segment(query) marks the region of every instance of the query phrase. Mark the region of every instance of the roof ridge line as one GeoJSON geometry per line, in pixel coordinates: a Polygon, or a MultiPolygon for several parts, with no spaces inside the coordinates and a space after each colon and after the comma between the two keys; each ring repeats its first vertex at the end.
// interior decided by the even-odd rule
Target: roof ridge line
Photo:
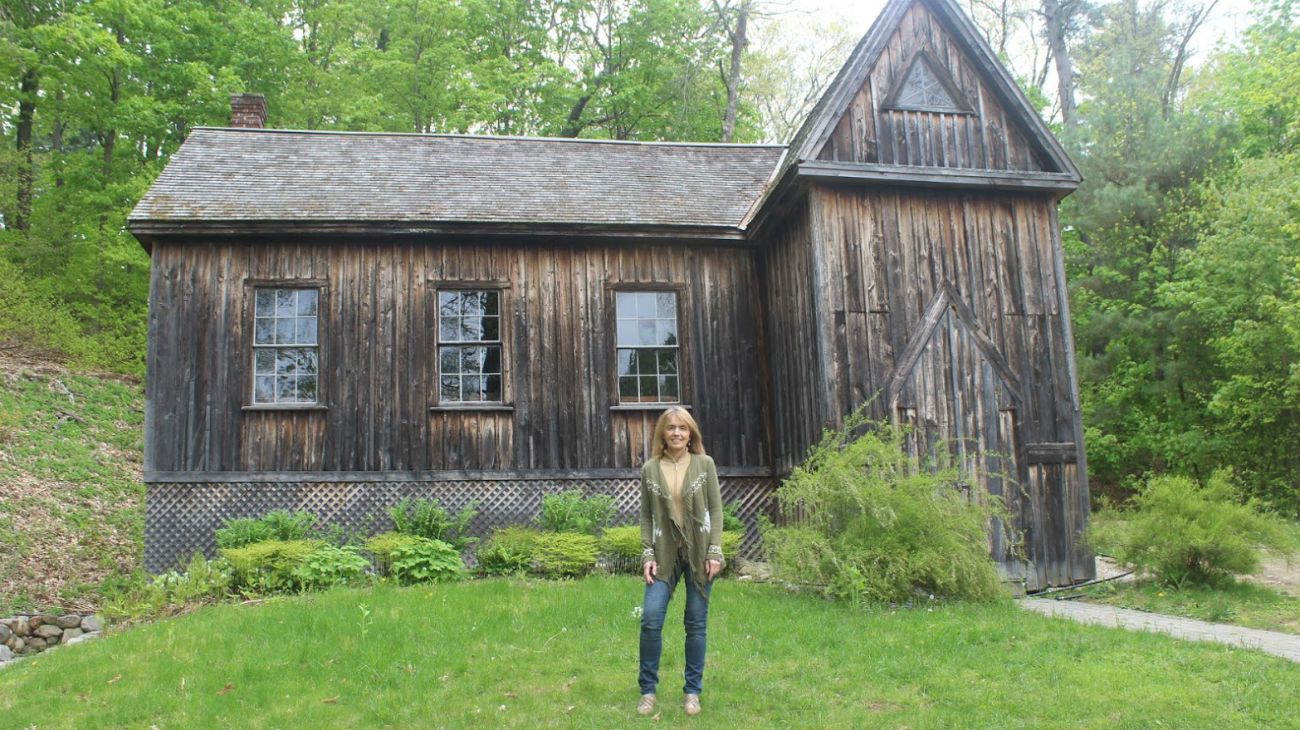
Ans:
{"type": "Polygon", "coordinates": [[[640,140],[622,140],[581,138],[471,134],[333,130],[313,130],[266,128],[225,127],[197,125],[191,128],[191,132],[199,130],[242,133],[289,134],[332,136],[383,137],[408,137],[434,139],[450,139],[539,142],[580,143],[644,146],[703,147],[753,149],[783,149],[789,145],[780,143],[740,143],[640,140]]]}

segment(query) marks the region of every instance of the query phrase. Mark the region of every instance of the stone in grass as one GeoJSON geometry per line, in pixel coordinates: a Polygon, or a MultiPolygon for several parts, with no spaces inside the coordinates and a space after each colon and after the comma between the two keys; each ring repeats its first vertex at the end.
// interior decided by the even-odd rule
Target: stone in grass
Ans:
{"type": "Polygon", "coordinates": [[[9,647],[0,644],[0,662],[6,662],[11,661],[16,657],[9,647]]]}
{"type": "Polygon", "coordinates": [[[15,636],[7,646],[16,654],[22,654],[26,646],[26,640],[20,637],[15,636]]]}
{"type": "Polygon", "coordinates": [[[71,640],[83,635],[85,633],[79,628],[69,628],[64,630],[60,641],[65,644],[71,640]]]}
{"type": "Polygon", "coordinates": [[[84,633],[71,638],[66,638],[66,633],[64,644],[67,645],[72,645],[96,639],[102,634],[96,632],[92,633],[84,633]]]}
{"type": "Polygon", "coordinates": [[[34,630],[34,635],[47,640],[56,639],[62,634],[63,630],[56,625],[50,624],[42,624],[34,630]]]}
{"type": "Polygon", "coordinates": [[[47,643],[43,638],[37,637],[30,637],[27,641],[27,643],[23,653],[30,654],[42,651],[47,647],[47,643]]]}
{"type": "Polygon", "coordinates": [[[57,626],[63,629],[79,628],[82,620],[81,616],[77,614],[65,614],[65,615],[58,617],[55,622],[57,626]]]}
{"type": "Polygon", "coordinates": [[[102,631],[102,622],[98,615],[90,615],[82,618],[80,625],[81,630],[88,633],[97,632],[102,631]]]}
{"type": "Polygon", "coordinates": [[[11,628],[4,624],[0,624],[0,644],[6,644],[14,635],[11,628]]]}
{"type": "Polygon", "coordinates": [[[24,617],[17,617],[10,627],[15,635],[22,637],[30,636],[31,628],[29,621],[24,617]]]}

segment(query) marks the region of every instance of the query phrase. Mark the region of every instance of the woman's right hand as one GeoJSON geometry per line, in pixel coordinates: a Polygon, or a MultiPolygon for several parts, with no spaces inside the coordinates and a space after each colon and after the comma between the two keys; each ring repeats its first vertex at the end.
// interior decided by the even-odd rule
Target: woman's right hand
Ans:
{"type": "Polygon", "coordinates": [[[644,563],[643,570],[643,576],[646,584],[651,586],[654,582],[654,576],[657,576],[657,562],[652,560],[644,563]]]}

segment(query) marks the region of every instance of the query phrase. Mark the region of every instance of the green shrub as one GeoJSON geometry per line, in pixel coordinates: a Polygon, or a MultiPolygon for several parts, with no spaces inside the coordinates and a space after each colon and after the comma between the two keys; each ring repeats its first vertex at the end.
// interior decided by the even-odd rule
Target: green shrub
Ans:
{"type": "Polygon", "coordinates": [[[958,475],[952,470],[931,471],[913,462],[905,452],[906,432],[887,423],[872,423],[856,412],[846,417],[843,429],[828,432],[776,493],[783,513],[800,518],[790,526],[765,529],[764,540],[776,575],[786,581],[817,586],[829,595],[859,605],[908,602],[920,596],[986,601],[1002,595],[999,574],[988,552],[986,531],[991,519],[1006,514],[1000,501],[992,499],[969,500],[953,486],[958,475]]]}
{"type": "Polygon", "coordinates": [[[541,532],[527,527],[512,526],[495,530],[490,537],[477,551],[477,568],[480,573],[487,575],[513,575],[527,572],[532,568],[533,560],[534,542],[541,532]]]}
{"type": "Polygon", "coordinates": [[[640,526],[630,526],[610,527],[605,529],[599,541],[599,551],[612,572],[636,574],[640,572],[642,564],[642,548],[640,526]]]}
{"type": "Polygon", "coordinates": [[[603,494],[597,494],[586,498],[580,490],[571,490],[560,493],[544,495],[537,521],[543,531],[581,533],[595,536],[617,515],[613,497],[603,494]]]}
{"type": "Polygon", "coordinates": [[[221,548],[220,553],[230,563],[232,574],[232,587],[238,590],[260,594],[294,590],[301,585],[294,572],[311,555],[323,546],[322,542],[310,540],[270,540],[236,548],[221,548]]]}
{"type": "Polygon", "coordinates": [[[746,529],[745,524],[738,514],[739,506],[736,502],[730,502],[723,505],[723,528],[725,532],[738,532],[743,533],[746,529]]]}
{"type": "Polygon", "coordinates": [[[476,538],[466,535],[469,523],[477,514],[476,505],[472,503],[466,506],[453,516],[436,500],[428,499],[405,498],[388,509],[389,514],[393,520],[396,532],[444,542],[450,544],[458,551],[463,551],[476,542],[476,538]]]}
{"type": "Polygon", "coordinates": [[[571,532],[543,532],[536,536],[533,545],[533,558],[535,570],[542,575],[549,577],[574,577],[587,574],[594,568],[599,552],[597,538],[591,535],[571,532]]]}
{"type": "Polygon", "coordinates": [[[1229,471],[1223,470],[1213,474],[1204,486],[1185,476],[1164,476],[1151,479],[1135,499],[1126,530],[1110,538],[1116,542],[1118,560],[1154,574],[1159,580],[1175,586],[1216,584],[1236,574],[1246,574],[1258,571],[1262,549],[1284,553],[1296,549],[1295,540],[1283,520],[1260,512],[1254,499],[1240,503],[1229,471]]]}
{"type": "Polygon", "coordinates": [[[342,548],[331,545],[323,545],[304,559],[292,572],[293,577],[303,589],[321,589],[339,585],[346,585],[362,580],[370,567],[370,562],[354,548],[342,548]]]}
{"type": "Polygon", "coordinates": [[[307,539],[313,532],[317,519],[313,513],[306,511],[289,512],[283,509],[278,509],[256,518],[237,518],[223,520],[223,527],[214,531],[218,548],[239,548],[265,541],[295,541],[307,539]]]}
{"type": "Polygon", "coordinates": [[[200,553],[195,553],[183,572],[167,572],[154,577],[152,583],[165,592],[168,605],[183,605],[202,601],[224,598],[228,593],[233,582],[232,569],[228,561],[222,558],[209,561],[200,553]]]}
{"type": "Polygon", "coordinates": [[[372,537],[366,542],[365,547],[374,557],[382,575],[389,575],[391,571],[393,551],[397,548],[415,543],[422,539],[417,536],[403,534],[396,532],[386,532],[372,537]]]}
{"type": "Polygon", "coordinates": [[[722,536],[722,547],[723,553],[727,561],[728,569],[732,565],[732,561],[739,555],[744,536],[744,532],[732,531],[724,529],[722,536]]]}
{"type": "Polygon", "coordinates": [[[413,541],[395,546],[391,552],[391,574],[400,583],[405,585],[456,580],[463,578],[467,572],[459,551],[446,542],[411,535],[413,541]]]}

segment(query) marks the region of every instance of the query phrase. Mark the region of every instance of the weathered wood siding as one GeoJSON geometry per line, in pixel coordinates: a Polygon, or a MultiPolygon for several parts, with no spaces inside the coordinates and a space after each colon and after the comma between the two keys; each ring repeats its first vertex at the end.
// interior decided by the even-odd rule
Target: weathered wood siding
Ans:
{"type": "Polygon", "coordinates": [[[817,157],[824,160],[937,167],[1024,171],[1042,171],[1044,167],[1023,131],[992,90],[979,67],[962,50],[935,15],[918,1],[906,12],[870,74],[867,82],[858,92],[817,157]],[[916,52],[924,51],[949,75],[973,113],[946,113],[907,111],[885,108],[884,101],[907,70],[916,52]]]}
{"type": "Polygon", "coordinates": [[[1075,420],[1076,395],[1071,384],[1062,298],[1055,265],[1059,250],[1053,199],[1045,196],[812,186],[806,207],[770,237],[763,269],[771,310],[769,314],[778,471],[793,467],[823,428],[867,401],[873,417],[913,425],[917,453],[945,443],[966,473],[979,473],[981,490],[1007,496],[1021,535],[993,533],[991,547],[1012,574],[1029,567],[1006,556],[1022,536],[1033,574],[1025,576],[1031,586],[1066,583],[1090,574],[1081,540],[1087,517],[1087,489],[1075,466],[1082,450],[1075,420]]]}
{"type": "Polygon", "coordinates": [[[149,347],[147,472],[323,470],[332,472],[381,471],[635,468],[642,462],[657,411],[616,411],[612,285],[677,286],[684,399],[700,422],[709,452],[724,467],[767,467],[770,461],[763,373],[759,367],[761,318],[755,262],[750,250],[702,245],[576,245],[456,243],[267,241],[248,244],[195,242],[153,247],[149,347]],[[248,410],[253,282],[292,284],[296,281],[319,284],[323,289],[320,318],[322,410],[248,410]],[[438,282],[502,283],[506,387],[513,410],[436,411],[436,287],[438,282]]]}

